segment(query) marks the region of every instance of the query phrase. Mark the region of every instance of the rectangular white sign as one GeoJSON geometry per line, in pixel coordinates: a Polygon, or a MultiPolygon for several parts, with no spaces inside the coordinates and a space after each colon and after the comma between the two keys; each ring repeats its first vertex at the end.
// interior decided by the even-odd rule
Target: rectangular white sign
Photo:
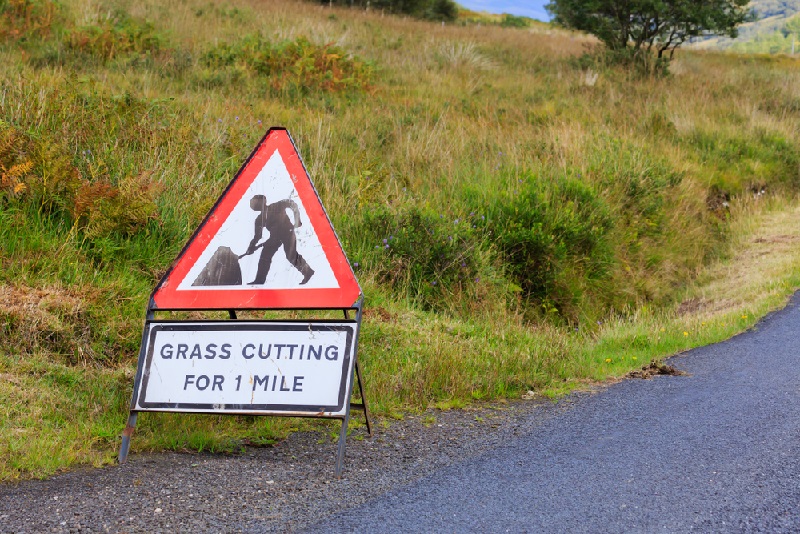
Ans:
{"type": "Polygon", "coordinates": [[[145,364],[137,380],[136,409],[141,411],[224,412],[263,414],[297,414],[327,416],[344,415],[352,374],[357,326],[356,321],[258,322],[233,321],[211,322],[164,322],[149,322],[145,344],[147,348],[145,364]]]}

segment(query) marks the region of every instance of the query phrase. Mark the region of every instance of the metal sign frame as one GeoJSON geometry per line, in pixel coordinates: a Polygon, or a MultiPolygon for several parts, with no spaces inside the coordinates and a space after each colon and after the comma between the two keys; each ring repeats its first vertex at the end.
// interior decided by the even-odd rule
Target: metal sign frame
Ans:
{"type": "MultiPolygon", "coordinates": [[[[362,325],[363,311],[363,295],[350,309],[343,309],[345,321],[350,321],[354,311],[355,315],[353,322],[356,327],[352,353],[353,363],[350,375],[345,383],[344,401],[345,409],[344,414],[328,415],[311,411],[304,413],[296,411],[262,410],[227,410],[208,408],[194,410],[146,408],[137,405],[137,398],[141,390],[148,349],[148,339],[150,324],[156,321],[155,312],[160,310],[148,308],[137,365],[137,370],[127,423],[122,435],[122,441],[118,459],[119,463],[126,463],[129,454],[131,441],[140,412],[157,412],[223,414],[235,415],[239,414],[284,417],[296,417],[322,419],[339,419],[341,423],[335,467],[335,475],[340,479],[343,469],[347,430],[351,416],[351,410],[355,409],[364,412],[368,435],[373,435],[370,415],[361,372],[358,360],[358,341],[362,325]],[[353,389],[357,385],[361,402],[352,402],[353,389]]],[[[223,322],[235,324],[238,320],[234,310],[229,310],[230,320],[223,322]]],[[[171,324],[179,324],[183,322],[200,323],[204,321],[170,321],[171,324]]],[[[205,321],[209,323],[219,324],[219,321],[205,321]]],[[[259,321],[265,323],[273,323],[277,321],[259,321]]],[[[323,322],[310,320],[301,322],[323,322]]]]}
{"type": "MultiPolygon", "coordinates": [[[[118,459],[120,463],[126,462],[139,413],[146,411],[165,411],[179,413],[240,414],[245,413],[253,415],[339,419],[341,424],[335,468],[336,476],[340,478],[342,473],[347,431],[352,409],[364,411],[368,435],[372,437],[372,428],[362,375],[358,360],[358,341],[362,325],[364,296],[344,252],[293,141],[286,128],[272,127],[267,132],[247,159],[151,294],[148,304],[137,366],[137,370],[127,423],[122,435],[122,441],[118,459]],[[222,410],[208,407],[183,411],[180,407],[165,409],[143,407],[137,404],[137,396],[141,390],[148,349],[147,343],[151,324],[156,322],[156,312],[195,311],[228,311],[229,320],[222,322],[235,324],[238,320],[236,311],[279,311],[283,310],[328,311],[339,309],[343,311],[345,321],[353,321],[356,327],[353,343],[352,357],[353,361],[352,368],[345,382],[344,413],[309,412],[286,410],[222,410]],[[317,220],[325,219],[329,227],[323,227],[329,242],[328,247],[336,246],[341,254],[337,267],[331,264],[331,269],[348,269],[340,273],[344,278],[343,293],[328,307],[325,297],[307,299],[308,306],[292,306],[290,301],[283,299],[272,301],[261,300],[255,305],[238,303],[228,304],[212,302],[199,306],[173,303],[158,305],[155,298],[163,288],[207,223],[217,217],[225,203],[230,203],[226,196],[235,188],[240,177],[252,175],[253,171],[249,166],[261,153],[273,132],[278,137],[276,143],[281,143],[281,150],[287,149],[298,160],[290,162],[292,169],[304,175],[310,188],[304,195],[319,202],[312,208],[318,211],[317,220]],[[357,300],[351,305],[342,301],[345,294],[350,295],[357,294],[357,300]],[[358,386],[361,402],[353,403],[352,397],[354,385],[358,386]]],[[[169,321],[174,324],[187,323],[220,323],[220,321],[193,321],[169,321]]],[[[285,321],[247,321],[251,323],[289,322],[285,321]]],[[[324,321],[320,319],[304,321],[304,323],[324,321]]],[[[301,288],[298,294],[304,294],[301,288]]]]}

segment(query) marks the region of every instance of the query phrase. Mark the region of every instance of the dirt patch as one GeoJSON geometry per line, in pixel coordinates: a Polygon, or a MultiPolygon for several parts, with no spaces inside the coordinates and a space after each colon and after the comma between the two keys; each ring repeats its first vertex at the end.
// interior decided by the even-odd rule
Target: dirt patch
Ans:
{"type": "Polygon", "coordinates": [[[385,323],[392,322],[395,320],[395,316],[390,312],[384,308],[379,306],[375,308],[365,308],[364,313],[364,317],[369,320],[376,320],[385,323]]]}
{"type": "Polygon", "coordinates": [[[0,287],[0,311],[18,314],[28,314],[34,317],[43,313],[47,313],[54,308],[79,310],[83,305],[83,299],[73,292],[61,287],[35,288],[24,286],[11,286],[5,285],[0,287]]]}
{"type": "Polygon", "coordinates": [[[649,379],[657,375],[680,376],[688,376],[688,373],[677,369],[660,361],[656,360],[638,370],[631,371],[626,376],[626,378],[634,378],[649,379]]]}
{"type": "Polygon", "coordinates": [[[0,343],[19,353],[30,352],[38,348],[43,348],[58,354],[71,355],[84,353],[89,328],[87,317],[85,295],[57,286],[38,288],[21,285],[17,286],[3,285],[0,289],[0,343]]]}
{"type": "Polygon", "coordinates": [[[775,235],[777,236],[761,237],[757,238],[752,241],[755,243],[762,244],[767,243],[771,244],[778,243],[792,243],[800,241],[800,236],[792,235],[775,235]]]}
{"type": "Polygon", "coordinates": [[[677,315],[683,316],[691,314],[702,311],[707,307],[708,303],[704,300],[696,298],[692,298],[685,301],[680,304],[677,310],[677,315]]]}

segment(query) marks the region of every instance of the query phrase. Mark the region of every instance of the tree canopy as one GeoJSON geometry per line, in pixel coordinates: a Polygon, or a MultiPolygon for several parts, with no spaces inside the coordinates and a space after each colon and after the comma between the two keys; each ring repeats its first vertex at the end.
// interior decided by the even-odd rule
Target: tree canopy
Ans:
{"type": "Polygon", "coordinates": [[[616,51],[632,48],[635,53],[643,50],[656,51],[659,59],[666,53],[671,57],[675,49],[690,38],[708,34],[718,34],[733,37],[737,36],[737,26],[750,18],[749,0],[552,0],[545,7],[553,16],[553,21],[566,27],[588,32],[596,36],[611,50],[616,51]]]}

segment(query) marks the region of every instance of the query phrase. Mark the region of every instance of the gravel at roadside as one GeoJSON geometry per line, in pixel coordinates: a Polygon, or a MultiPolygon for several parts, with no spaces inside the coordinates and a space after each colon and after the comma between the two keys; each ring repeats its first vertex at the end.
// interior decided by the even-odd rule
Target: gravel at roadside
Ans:
{"type": "MultiPolygon", "coordinates": [[[[575,394],[556,404],[545,400],[519,401],[444,411],[436,410],[398,420],[382,420],[369,438],[364,427],[355,430],[349,435],[343,478],[338,480],[334,476],[336,445],[329,431],[295,433],[272,448],[249,448],[240,454],[135,454],[135,442],[128,463],[99,469],[80,469],[44,480],[0,485],[0,532],[174,532],[178,531],[261,532],[296,530],[317,522],[330,514],[351,507],[442,468],[503,444],[513,436],[529,433],[545,420],[580,403],[585,394],[575,394]]],[[[364,417],[356,411],[354,418],[364,417]]]]}

